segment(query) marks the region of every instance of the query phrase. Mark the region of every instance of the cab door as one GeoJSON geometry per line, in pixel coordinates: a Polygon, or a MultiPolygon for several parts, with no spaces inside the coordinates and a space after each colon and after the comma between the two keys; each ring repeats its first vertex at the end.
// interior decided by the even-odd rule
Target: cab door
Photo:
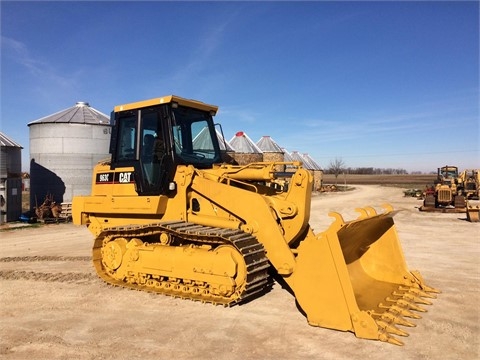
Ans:
{"type": "Polygon", "coordinates": [[[165,125],[167,117],[167,112],[166,105],[132,110],[116,113],[114,115],[114,124],[110,151],[112,155],[111,169],[130,167],[134,168],[134,179],[136,188],[136,192],[140,195],[164,194],[168,186],[169,165],[168,136],[165,136],[167,127],[165,125]]]}

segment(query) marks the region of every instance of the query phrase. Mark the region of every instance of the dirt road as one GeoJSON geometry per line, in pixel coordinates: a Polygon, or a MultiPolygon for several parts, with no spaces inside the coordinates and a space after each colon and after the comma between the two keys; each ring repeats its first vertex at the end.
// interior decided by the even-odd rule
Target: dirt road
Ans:
{"type": "Polygon", "coordinates": [[[405,346],[401,347],[377,341],[359,340],[353,334],[308,326],[305,318],[296,308],[294,298],[277,284],[264,296],[241,306],[226,308],[107,286],[95,275],[90,258],[92,238],[87,229],[69,224],[51,225],[34,228],[0,232],[0,358],[5,359],[321,359],[476,359],[480,358],[479,323],[480,277],[479,256],[480,224],[467,223],[463,214],[420,213],[416,207],[421,205],[419,200],[403,197],[402,189],[376,186],[358,186],[355,191],[338,194],[324,194],[313,197],[311,223],[316,233],[326,229],[331,222],[327,212],[338,211],[347,219],[356,218],[355,207],[370,205],[377,206],[388,201],[399,211],[395,220],[409,269],[419,269],[429,285],[443,290],[420,320],[416,320],[417,327],[408,329],[410,337],[404,338],[405,346]]]}

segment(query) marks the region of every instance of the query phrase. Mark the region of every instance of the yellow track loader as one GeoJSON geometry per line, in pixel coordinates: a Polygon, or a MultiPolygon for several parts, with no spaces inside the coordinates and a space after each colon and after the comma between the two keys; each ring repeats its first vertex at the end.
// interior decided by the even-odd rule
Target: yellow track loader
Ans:
{"type": "Polygon", "coordinates": [[[270,277],[280,277],[289,287],[310,325],[354,332],[357,337],[402,344],[396,336],[407,336],[398,326],[415,326],[408,318],[416,319],[438,291],[426,285],[418,271],[408,271],[393,219],[393,209],[386,204],[380,214],[370,207],[358,209],[359,217],[346,222],[339,213],[331,213],[334,221],[326,231],[315,235],[309,224],[313,175],[299,163],[260,162],[242,166],[225,164],[219,143],[221,128],[212,121],[218,107],[172,95],[143,101],[116,106],[112,114],[111,159],[99,163],[93,171],[91,196],[76,196],[73,201],[73,220],[76,225],[85,224],[94,235],[93,262],[98,275],[109,284],[155,292],[176,297],[229,306],[253,299],[268,291],[272,283],[270,277]],[[276,172],[281,165],[293,165],[297,170],[289,174],[276,172]],[[289,176],[286,186],[278,187],[278,178],[289,176]]]}

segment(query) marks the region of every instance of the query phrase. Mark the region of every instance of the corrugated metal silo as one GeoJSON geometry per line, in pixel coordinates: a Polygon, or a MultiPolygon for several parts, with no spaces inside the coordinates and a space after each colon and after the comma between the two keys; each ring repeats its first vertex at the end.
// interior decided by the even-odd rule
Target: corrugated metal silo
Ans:
{"type": "Polygon", "coordinates": [[[231,145],[226,141],[222,133],[220,133],[217,129],[216,132],[219,143],[222,159],[223,162],[229,164],[238,164],[235,159],[235,151],[231,145]]]}
{"type": "Polygon", "coordinates": [[[306,153],[302,154],[297,151],[293,151],[289,156],[293,161],[302,161],[303,167],[311,172],[314,178],[313,189],[315,191],[320,189],[322,185],[323,179],[323,172],[320,166],[306,153]]]}
{"type": "Polygon", "coordinates": [[[0,178],[3,179],[14,177],[18,177],[21,178],[21,150],[23,147],[14,141],[5,134],[0,131],[0,145],[1,149],[0,168],[0,178]]]}
{"type": "MultiPolygon", "coordinates": [[[[283,148],[284,154],[284,161],[286,162],[288,162],[303,161],[297,157],[299,156],[293,156],[293,153],[289,153],[286,149],[283,148]]],[[[287,165],[285,169],[286,172],[289,172],[294,173],[297,169],[296,167],[291,165],[287,165]]]]}
{"type": "Polygon", "coordinates": [[[0,223],[18,220],[22,210],[21,161],[21,151],[22,147],[3,133],[0,132],[0,189],[0,223]]]}
{"type": "Polygon", "coordinates": [[[303,153],[303,157],[308,164],[308,169],[312,171],[313,171],[314,179],[314,189],[315,191],[320,190],[323,184],[323,171],[319,164],[307,153],[303,153]]]}
{"type": "Polygon", "coordinates": [[[263,153],[258,147],[248,136],[245,132],[239,130],[229,142],[230,146],[236,151],[233,155],[236,162],[240,165],[246,165],[250,163],[261,162],[263,161],[263,153]]]}
{"type": "Polygon", "coordinates": [[[91,194],[92,169],[99,160],[109,157],[109,146],[111,130],[109,117],[101,112],[93,108],[87,102],[77,102],[75,106],[37,120],[28,124],[30,132],[30,199],[31,207],[41,204],[46,196],[52,196],[55,202],[70,202],[74,196],[91,194]]]}
{"type": "MultiPolygon", "coordinates": [[[[256,144],[263,153],[263,161],[268,162],[284,162],[284,152],[282,148],[269,136],[263,136],[256,144]]],[[[285,171],[285,165],[276,165],[275,170],[281,172],[285,171]]]]}

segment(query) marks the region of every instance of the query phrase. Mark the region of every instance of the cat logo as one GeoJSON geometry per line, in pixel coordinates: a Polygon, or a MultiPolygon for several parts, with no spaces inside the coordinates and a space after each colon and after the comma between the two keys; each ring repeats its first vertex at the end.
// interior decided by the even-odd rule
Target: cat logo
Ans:
{"type": "Polygon", "coordinates": [[[119,174],[119,182],[122,183],[130,183],[131,179],[131,172],[122,172],[120,173],[119,174]]]}
{"type": "Polygon", "coordinates": [[[115,172],[115,176],[114,183],[124,184],[128,184],[134,182],[133,172],[115,172]]]}

